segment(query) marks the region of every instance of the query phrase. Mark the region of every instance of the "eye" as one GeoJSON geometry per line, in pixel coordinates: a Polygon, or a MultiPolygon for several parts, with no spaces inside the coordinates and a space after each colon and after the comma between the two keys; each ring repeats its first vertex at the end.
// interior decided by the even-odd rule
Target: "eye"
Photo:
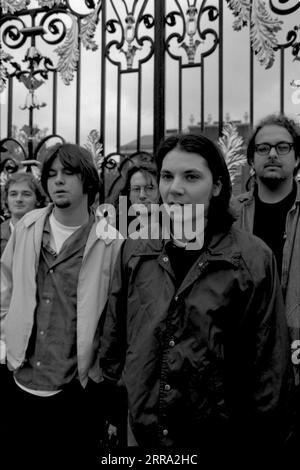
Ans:
{"type": "Polygon", "coordinates": [[[67,168],[65,168],[64,171],[65,174],[68,175],[73,175],[74,173],[73,169],[67,168]]]}
{"type": "Polygon", "coordinates": [[[160,179],[166,181],[170,181],[172,179],[172,175],[164,173],[162,175],[161,173],[160,179]]]}
{"type": "Polygon", "coordinates": [[[17,193],[15,192],[9,192],[8,196],[9,195],[11,197],[16,197],[17,193]]]}
{"type": "Polygon", "coordinates": [[[256,146],[256,150],[260,153],[265,154],[269,153],[270,149],[270,145],[268,144],[259,144],[256,146]]]}
{"type": "Polygon", "coordinates": [[[189,174],[185,176],[186,180],[191,182],[199,180],[200,176],[196,174],[189,174]]]}
{"type": "Polygon", "coordinates": [[[51,178],[49,177],[54,177],[56,175],[56,171],[51,169],[50,169],[48,173],[48,177],[51,178]]]}
{"type": "Polygon", "coordinates": [[[282,142],[283,143],[279,143],[278,142],[277,147],[280,152],[287,153],[290,151],[290,145],[288,143],[282,142]]]}

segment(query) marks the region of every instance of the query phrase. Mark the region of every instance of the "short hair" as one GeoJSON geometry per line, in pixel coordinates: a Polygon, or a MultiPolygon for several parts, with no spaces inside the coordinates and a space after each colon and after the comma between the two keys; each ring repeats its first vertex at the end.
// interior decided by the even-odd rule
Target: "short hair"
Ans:
{"type": "Polygon", "coordinates": [[[88,195],[88,205],[89,207],[94,203],[96,196],[100,189],[100,181],[98,173],[91,154],[88,150],[78,145],[69,143],[65,143],[61,144],[57,144],[48,150],[42,167],[41,176],[41,183],[44,190],[50,198],[47,185],[49,177],[49,172],[55,159],[58,157],[63,167],[71,169],[76,174],[80,174],[83,186],[83,193],[88,195]]]}
{"type": "Polygon", "coordinates": [[[223,154],[213,142],[203,135],[189,134],[177,134],[169,137],[162,141],[159,146],[155,156],[158,172],[160,173],[165,156],[171,151],[176,148],[183,151],[197,154],[205,159],[212,174],[213,183],[221,182],[222,186],[219,195],[215,196],[211,199],[208,216],[208,228],[212,232],[229,229],[235,219],[230,209],[230,202],[232,191],[232,187],[229,172],[223,154]]]}
{"type": "MultiPolygon", "coordinates": [[[[257,133],[265,126],[274,125],[279,126],[285,128],[289,132],[293,139],[295,154],[295,158],[300,157],[300,126],[292,119],[283,114],[270,114],[259,121],[250,137],[248,142],[247,153],[247,160],[249,165],[251,166],[253,162],[254,158],[255,148],[255,141],[257,133]]],[[[295,169],[294,174],[298,172],[300,166],[300,162],[295,169]]]]}
{"type": "Polygon", "coordinates": [[[4,204],[6,209],[8,209],[7,201],[8,197],[9,188],[14,184],[22,182],[26,182],[31,190],[35,193],[36,199],[36,208],[44,207],[46,200],[46,196],[39,182],[32,173],[22,172],[17,172],[10,175],[7,180],[4,187],[4,204]]]}

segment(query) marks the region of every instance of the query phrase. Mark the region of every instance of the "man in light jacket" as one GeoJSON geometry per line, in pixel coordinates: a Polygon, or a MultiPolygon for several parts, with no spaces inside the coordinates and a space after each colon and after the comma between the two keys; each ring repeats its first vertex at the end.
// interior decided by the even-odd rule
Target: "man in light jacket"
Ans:
{"type": "Polygon", "coordinates": [[[1,261],[1,337],[2,360],[13,373],[13,389],[5,424],[5,443],[23,451],[29,455],[32,448],[42,468],[51,456],[58,462],[70,463],[81,457],[85,460],[96,455],[95,448],[104,416],[103,408],[99,404],[99,384],[101,376],[98,364],[99,334],[102,313],[105,307],[110,277],[121,241],[117,233],[114,238],[104,238],[96,233],[97,221],[91,207],[99,190],[99,177],[91,156],[86,149],[72,144],[62,144],[50,151],[43,165],[41,177],[42,186],[52,202],[47,208],[35,210],[27,214],[17,225],[4,251],[1,261]]]}

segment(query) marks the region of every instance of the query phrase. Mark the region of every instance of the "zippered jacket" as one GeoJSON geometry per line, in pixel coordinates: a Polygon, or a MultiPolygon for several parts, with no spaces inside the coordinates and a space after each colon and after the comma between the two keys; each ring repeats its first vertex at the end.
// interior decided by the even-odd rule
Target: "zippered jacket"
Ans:
{"type": "MultiPolygon", "coordinates": [[[[281,281],[285,306],[285,312],[289,330],[290,340],[291,359],[294,367],[295,383],[300,392],[300,182],[296,180],[297,188],[296,199],[287,216],[285,230],[285,240],[283,250],[281,281]]],[[[255,209],[255,200],[253,191],[238,195],[233,201],[233,208],[237,211],[238,219],[236,223],[237,226],[252,233],[253,229],[255,209]]]]}
{"type": "MultiPolygon", "coordinates": [[[[248,233],[232,228],[228,233],[218,234],[201,253],[178,289],[165,245],[166,240],[126,240],[119,254],[112,283],[101,345],[100,361],[104,378],[111,390],[119,381],[127,389],[130,425],[138,445],[146,447],[174,446],[178,448],[205,448],[205,443],[231,442],[236,447],[239,439],[244,442],[252,440],[264,442],[268,436],[275,446],[275,439],[282,430],[292,381],[289,366],[289,354],[288,335],[275,259],[270,249],[259,239],[248,233]]],[[[113,400],[112,415],[117,405],[113,400]]]]}

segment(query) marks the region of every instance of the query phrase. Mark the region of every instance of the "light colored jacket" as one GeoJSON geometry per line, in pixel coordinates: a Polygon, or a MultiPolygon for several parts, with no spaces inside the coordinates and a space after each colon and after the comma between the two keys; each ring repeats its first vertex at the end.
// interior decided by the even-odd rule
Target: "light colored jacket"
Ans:
{"type": "MultiPolygon", "coordinates": [[[[300,183],[298,180],[297,185],[297,190],[295,202],[289,211],[286,219],[285,234],[285,239],[283,251],[281,282],[285,303],[285,309],[288,326],[290,330],[292,362],[295,367],[295,374],[296,384],[300,386],[300,183]]],[[[237,196],[233,201],[233,208],[238,210],[238,219],[236,223],[239,227],[253,233],[255,202],[253,191],[237,196]]]]}
{"type": "MultiPolygon", "coordinates": [[[[1,259],[1,304],[0,329],[2,344],[6,344],[6,357],[9,369],[15,370],[23,365],[26,356],[26,352],[34,323],[34,315],[36,307],[37,287],[36,279],[45,221],[46,217],[52,211],[52,205],[46,208],[34,210],[24,216],[16,226],[1,259]]],[[[98,358],[99,340],[99,320],[106,304],[109,285],[117,254],[122,243],[121,237],[106,238],[96,233],[97,220],[95,219],[86,243],[79,275],[77,290],[77,350],[78,372],[81,385],[86,386],[89,376],[98,383],[101,377],[98,358]]]]}

